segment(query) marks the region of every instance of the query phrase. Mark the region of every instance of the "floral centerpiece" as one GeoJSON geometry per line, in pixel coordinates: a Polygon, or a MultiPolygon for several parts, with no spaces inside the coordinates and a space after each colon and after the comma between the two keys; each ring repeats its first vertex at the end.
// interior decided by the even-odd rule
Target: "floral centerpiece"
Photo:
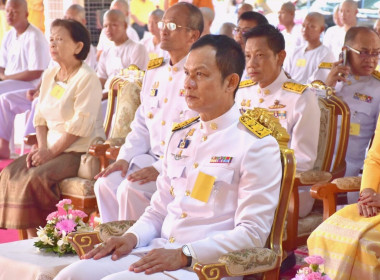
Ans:
{"type": "Polygon", "coordinates": [[[307,264],[308,262],[309,266],[308,267],[304,267],[298,270],[296,275],[295,276],[292,280],[331,280],[325,273],[320,271],[319,265],[324,264],[324,260],[321,256],[314,255],[307,257],[304,259],[307,264]]]}
{"type": "Polygon", "coordinates": [[[70,199],[62,199],[57,205],[57,211],[50,213],[47,218],[47,223],[45,227],[38,227],[37,232],[38,239],[34,244],[34,246],[44,250],[44,251],[57,253],[60,256],[66,253],[75,253],[75,251],[68,241],[67,235],[72,232],[92,231],[93,229],[87,224],[83,222],[83,218],[87,217],[87,214],[79,210],[74,210],[70,199]]]}

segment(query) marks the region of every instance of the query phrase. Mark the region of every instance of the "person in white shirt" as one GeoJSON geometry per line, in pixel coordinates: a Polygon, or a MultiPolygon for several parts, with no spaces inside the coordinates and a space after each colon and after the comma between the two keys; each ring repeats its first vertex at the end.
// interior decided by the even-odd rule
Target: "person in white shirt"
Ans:
{"type": "Polygon", "coordinates": [[[48,43],[42,32],[27,21],[28,13],[27,4],[25,0],[9,0],[6,4],[6,10],[7,22],[12,28],[3,39],[0,51],[0,94],[21,89],[28,89],[35,88],[38,84],[40,80],[42,72],[46,69],[50,59],[48,49],[48,43]]]}
{"type": "Polygon", "coordinates": [[[144,45],[149,55],[149,59],[154,59],[160,57],[162,57],[167,58],[168,56],[167,52],[160,47],[161,39],[160,35],[160,31],[158,27],[158,23],[162,18],[164,14],[164,11],[160,9],[156,9],[149,15],[148,24],[148,28],[149,32],[144,34],[150,34],[146,36],[139,42],[144,45]]]}
{"type": "Polygon", "coordinates": [[[199,117],[194,118],[176,126],[173,130],[164,158],[163,171],[157,181],[157,190],[154,194],[150,205],[141,217],[123,236],[111,238],[85,255],[83,259],[72,264],[60,271],[54,280],[100,280],[138,279],[167,280],[173,279],[192,280],[199,279],[191,267],[197,262],[214,263],[222,255],[232,251],[253,247],[264,247],[269,236],[280,191],[281,169],[279,146],[273,136],[258,137],[257,131],[251,132],[239,120],[239,113],[233,100],[244,68],[244,55],[239,45],[232,39],[222,35],[204,35],[193,45],[185,64],[185,93],[188,106],[199,113],[199,117]]]}
{"type": "Polygon", "coordinates": [[[185,78],[183,67],[187,55],[191,46],[199,37],[203,29],[203,17],[198,8],[191,4],[181,2],[171,7],[166,11],[162,20],[159,25],[162,42],[161,47],[169,53],[170,59],[157,58],[149,62],[148,69],[145,74],[140,95],[141,99],[141,104],[137,110],[131,126],[132,131],[127,135],[125,142],[120,149],[117,161],[96,176],[97,181],[94,189],[101,218],[103,222],[130,219],[135,220],[139,218],[149,204],[152,195],[156,189],[156,179],[161,171],[162,160],[167,142],[167,137],[174,123],[179,123],[197,114],[189,109],[185,101],[183,82],[185,78]]]}
{"type": "Polygon", "coordinates": [[[348,30],[352,27],[357,25],[357,21],[356,16],[358,12],[357,6],[357,2],[350,0],[345,0],[340,4],[339,9],[339,15],[342,25],[343,26],[336,25],[331,27],[327,29],[323,39],[323,44],[330,49],[333,53],[335,61],[339,60],[339,54],[341,53],[344,42],[345,35],[348,30]]]}
{"type": "Polygon", "coordinates": [[[285,41],[285,50],[287,54],[291,54],[295,47],[300,46],[304,44],[304,40],[303,40],[301,31],[302,27],[300,24],[295,24],[294,20],[295,16],[295,5],[291,2],[287,2],[282,5],[280,11],[278,12],[279,18],[279,23],[286,28],[281,32],[283,34],[285,41]]]}
{"type": "Polygon", "coordinates": [[[108,10],[104,16],[104,29],[107,36],[114,45],[104,51],[103,51],[99,59],[97,69],[97,73],[104,89],[108,91],[109,84],[114,77],[119,74],[122,69],[126,68],[132,64],[135,64],[140,70],[146,70],[148,64],[149,58],[148,54],[145,48],[142,44],[129,39],[125,31],[127,27],[124,14],[118,10],[108,10]]]}
{"type": "MultiPolygon", "coordinates": [[[[140,39],[136,31],[128,24],[129,12],[129,6],[127,1],[123,0],[113,0],[110,6],[110,10],[120,10],[125,16],[127,24],[126,35],[127,33],[128,38],[136,42],[138,42],[140,39]]],[[[101,53],[111,47],[113,44],[106,35],[104,30],[103,28],[99,37],[99,41],[97,47],[96,46],[97,52],[97,59],[99,60],[101,53]]]]}
{"type": "Polygon", "coordinates": [[[302,25],[302,34],[307,44],[296,48],[294,51],[284,63],[284,70],[295,80],[301,83],[307,83],[310,76],[317,70],[319,65],[322,61],[329,62],[333,62],[334,58],[332,52],[320,42],[320,36],[324,29],[325,22],[324,17],[321,13],[313,12],[307,15],[302,25]]]}

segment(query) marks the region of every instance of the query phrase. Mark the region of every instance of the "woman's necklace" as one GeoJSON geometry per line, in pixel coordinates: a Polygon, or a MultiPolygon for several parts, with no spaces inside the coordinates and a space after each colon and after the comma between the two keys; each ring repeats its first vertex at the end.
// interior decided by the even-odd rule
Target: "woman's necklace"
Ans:
{"type": "Polygon", "coordinates": [[[79,69],[82,65],[82,63],[80,63],[79,66],[75,67],[64,79],[62,76],[62,74],[60,75],[61,77],[58,77],[58,74],[61,73],[62,67],[59,71],[56,76],[56,79],[54,80],[62,82],[66,84],[67,84],[67,82],[79,69]]]}

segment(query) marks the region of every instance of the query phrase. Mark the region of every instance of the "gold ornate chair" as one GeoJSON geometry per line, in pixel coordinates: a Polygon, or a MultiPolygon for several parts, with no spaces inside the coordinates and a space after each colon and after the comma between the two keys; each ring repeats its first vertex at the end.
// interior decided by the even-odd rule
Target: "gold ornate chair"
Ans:
{"type": "MultiPolygon", "coordinates": [[[[231,276],[246,275],[256,273],[264,273],[264,279],[278,279],[281,262],[283,257],[282,244],[282,240],[285,218],[295,175],[295,162],[293,150],[287,148],[289,137],[286,131],[272,114],[265,109],[257,108],[252,111],[247,111],[247,114],[252,114],[257,121],[269,128],[273,132],[271,133],[277,140],[281,149],[281,156],[283,172],[280,197],[268,243],[267,248],[252,248],[230,253],[220,257],[218,264],[195,264],[193,268],[200,279],[221,279],[222,277],[231,276]]],[[[122,235],[134,221],[118,221],[99,225],[96,231],[89,233],[74,233],[69,235],[69,239],[80,256],[93,248],[95,244],[105,241],[111,235],[122,235]]]]}
{"type": "MultiPolygon", "coordinates": [[[[314,81],[311,86],[318,92],[323,92],[318,98],[319,105],[321,112],[320,129],[317,158],[315,162],[313,170],[297,173],[295,180],[288,211],[286,240],[284,240],[284,248],[288,251],[294,251],[298,246],[305,245],[307,239],[310,234],[322,221],[322,214],[317,211],[313,211],[307,216],[303,218],[299,218],[299,199],[298,188],[302,186],[309,186],[322,183],[328,183],[333,179],[338,178],[343,176],[346,168],[345,157],[348,142],[350,122],[350,111],[346,103],[341,99],[334,95],[333,89],[324,85],[322,81],[314,81]],[[340,123],[340,133],[337,132],[340,123]]],[[[316,199],[322,199],[320,198],[313,195],[316,199]]],[[[328,204],[327,201],[322,204],[328,204]]]]}
{"type": "MultiPolygon", "coordinates": [[[[117,145],[122,145],[126,136],[130,131],[130,124],[134,117],[135,112],[140,104],[140,94],[144,72],[138,69],[136,65],[133,65],[123,70],[122,75],[115,77],[111,82],[108,94],[108,100],[106,117],[104,123],[105,132],[108,137],[104,144],[91,145],[89,149],[89,154],[99,158],[101,170],[108,164],[108,159],[106,159],[105,152],[109,147],[117,145]]],[[[76,209],[84,211],[88,215],[98,210],[94,189],[95,180],[91,180],[78,177],[71,177],[63,180],[58,184],[63,198],[71,199],[76,209]]],[[[35,135],[27,135],[24,140],[26,145],[33,145],[37,143],[35,135]]],[[[20,231],[20,238],[25,239],[27,234],[23,231],[20,231]]]]}

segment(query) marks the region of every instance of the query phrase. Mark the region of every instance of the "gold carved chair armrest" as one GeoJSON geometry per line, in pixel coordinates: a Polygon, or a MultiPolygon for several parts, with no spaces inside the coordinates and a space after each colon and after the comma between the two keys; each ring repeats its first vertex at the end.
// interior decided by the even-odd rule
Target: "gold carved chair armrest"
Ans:
{"type": "Polygon", "coordinates": [[[119,153],[120,147],[110,147],[106,152],[106,157],[111,160],[116,160],[119,153]]]}
{"type": "Polygon", "coordinates": [[[31,146],[37,144],[37,137],[35,133],[27,135],[24,138],[24,142],[26,145],[30,145],[31,146]]]}
{"type": "Polygon", "coordinates": [[[107,158],[106,157],[106,151],[110,146],[111,145],[107,144],[103,143],[105,144],[95,144],[90,146],[89,149],[89,154],[99,158],[100,166],[101,171],[109,165],[109,162],[107,158]]]}
{"type": "Polygon", "coordinates": [[[93,249],[95,245],[103,242],[107,240],[113,236],[120,236],[124,234],[136,221],[125,220],[123,221],[115,221],[98,225],[93,232],[80,232],[70,233],[68,236],[69,243],[73,246],[79,257],[80,257],[88,252],[93,249]]]}

